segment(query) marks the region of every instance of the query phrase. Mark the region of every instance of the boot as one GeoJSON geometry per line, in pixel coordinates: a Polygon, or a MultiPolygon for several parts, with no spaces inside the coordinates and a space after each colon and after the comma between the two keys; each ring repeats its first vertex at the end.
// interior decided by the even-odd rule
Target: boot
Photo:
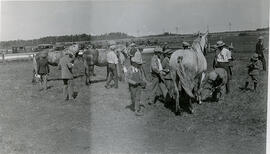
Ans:
{"type": "Polygon", "coordinates": [[[257,83],[255,81],[254,83],[254,91],[256,91],[257,87],[257,83]]]}
{"type": "Polygon", "coordinates": [[[244,90],[247,90],[248,88],[249,82],[246,82],[245,85],[244,90]]]}

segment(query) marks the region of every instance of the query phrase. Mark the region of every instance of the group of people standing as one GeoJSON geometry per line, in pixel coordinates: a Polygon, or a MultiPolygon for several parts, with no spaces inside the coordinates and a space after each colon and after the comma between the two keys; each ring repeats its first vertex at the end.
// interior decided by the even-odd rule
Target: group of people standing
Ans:
{"type": "MultiPolygon", "coordinates": [[[[154,49],[154,54],[151,60],[150,67],[151,79],[149,105],[153,104],[158,100],[166,100],[172,96],[170,89],[173,89],[173,85],[171,81],[169,61],[173,50],[167,50],[168,46],[167,45],[162,48],[158,47],[154,49]]],[[[216,46],[215,57],[213,63],[213,70],[206,75],[206,80],[212,87],[214,89],[213,96],[216,100],[221,100],[223,95],[222,89],[226,89],[226,93],[230,93],[230,81],[232,77],[232,62],[234,59],[232,55],[233,49],[232,45],[228,46],[222,41],[217,41],[216,46]]],[[[137,49],[135,43],[131,43],[128,55],[130,58],[130,66],[126,69],[123,70],[126,75],[126,80],[128,83],[132,103],[130,107],[138,116],[143,115],[143,110],[144,106],[141,102],[141,98],[142,90],[146,88],[148,82],[147,82],[144,70],[142,66],[144,62],[142,58],[141,50],[137,49]]],[[[73,89],[74,70],[73,72],[74,64],[74,53],[66,52],[64,56],[60,59],[58,67],[61,71],[61,78],[64,84],[63,91],[65,100],[75,99],[77,96],[73,89]]],[[[249,84],[250,80],[254,82],[254,90],[256,90],[258,81],[257,77],[259,73],[259,61],[262,61],[263,70],[266,71],[266,64],[263,52],[265,49],[263,46],[263,37],[259,37],[256,46],[256,51],[251,58],[248,67],[248,76],[245,85],[242,89],[247,89],[249,84]]],[[[118,89],[118,71],[119,55],[117,50],[116,43],[109,46],[109,51],[106,58],[108,63],[107,67],[108,75],[105,87],[108,89],[113,87],[118,89]],[[114,80],[113,84],[110,83],[114,80]]],[[[50,72],[49,62],[45,53],[41,53],[37,61],[37,74],[40,76],[41,90],[47,89],[47,79],[50,72]]],[[[186,42],[182,42],[183,48],[185,50],[189,49],[190,45],[186,42]]],[[[82,52],[79,52],[77,60],[81,61],[81,66],[83,63],[82,52]]],[[[83,73],[84,69],[80,72],[83,73]]]]}
{"type": "MultiPolygon", "coordinates": [[[[232,78],[232,68],[233,66],[232,61],[234,60],[233,56],[232,58],[233,46],[226,47],[225,43],[221,41],[218,41],[216,45],[216,52],[214,60],[213,65],[214,70],[209,73],[206,80],[212,87],[214,90],[213,95],[213,99],[217,101],[224,98],[224,88],[223,88],[225,85],[226,93],[230,93],[230,81],[232,78]]],[[[257,90],[258,82],[258,78],[260,67],[259,61],[261,61],[263,67],[263,71],[266,71],[266,63],[264,55],[264,51],[265,49],[263,46],[263,38],[264,37],[260,36],[256,45],[256,49],[255,52],[250,59],[250,63],[247,65],[248,69],[247,74],[248,72],[248,76],[246,79],[245,85],[244,87],[240,87],[240,89],[244,90],[248,90],[249,83],[253,81],[253,87],[252,91],[256,91],[257,90]]]]}

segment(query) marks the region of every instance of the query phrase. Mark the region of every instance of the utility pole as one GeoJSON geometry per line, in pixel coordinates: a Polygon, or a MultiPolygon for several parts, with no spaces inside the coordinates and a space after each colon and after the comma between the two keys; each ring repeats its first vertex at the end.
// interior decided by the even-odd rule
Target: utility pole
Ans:
{"type": "Polygon", "coordinates": [[[232,26],[231,22],[229,22],[229,31],[231,31],[231,26],[232,26]]]}

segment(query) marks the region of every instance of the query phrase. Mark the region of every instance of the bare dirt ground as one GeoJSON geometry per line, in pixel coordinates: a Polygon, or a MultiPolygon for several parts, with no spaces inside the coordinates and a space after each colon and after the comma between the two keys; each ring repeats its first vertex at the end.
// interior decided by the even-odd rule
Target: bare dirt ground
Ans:
{"type": "MultiPolygon", "coordinates": [[[[118,89],[104,89],[104,82],[99,82],[89,86],[85,86],[83,81],[76,79],[76,90],[80,93],[75,101],[64,101],[62,94],[62,81],[51,81],[47,84],[52,87],[46,91],[39,91],[39,86],[31,84],[31,76],[32,66],[30,61],[12,62],[0,66],[0,153],[121,153],[222,153],[226,154],[231,153],[265,153],[266,138],[267,78],[267,74],[262,72],[260,76],[259,88],[257,92],[253,92],[249,91],[245,92],[240,91],[238,87],[243,86],[246,75],[246,65],[250,54],[237,54],[238,59],[233,69],[234,75],[231,84],[231,93],[227,95],[224,101],[216,103],[206,102],[202,105],[194,104],[195,111],[192,115],[185,113],[181,116],[176,116],[159,101],[153,106],[149,106],[145,103],[146,108],[144,116],[140,117],[135,116],[133,112],[126,108],[131,103],[127,84],[121,82],[118,89]]],[[[105,68],[97,68],[95,80],[102,79],[105,77],[105,68]]],[[[53,68],[50,78],[59,77],[59,71],[53,68]]],[[[143,95],[144,99],[149,93],[149,89],[146,89],[143,95]]],[[[211,59],[213,55],[209,54],[207,59],[211,59]]],[[[149,55],[144,57],[149,61],[149,55]]],[[[144,68],[148,69],[147,64],[144,68]]]]}

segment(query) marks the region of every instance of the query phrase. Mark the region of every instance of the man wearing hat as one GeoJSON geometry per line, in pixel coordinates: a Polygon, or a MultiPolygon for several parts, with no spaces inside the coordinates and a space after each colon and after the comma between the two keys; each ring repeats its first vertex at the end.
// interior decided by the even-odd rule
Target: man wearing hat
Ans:
{"type": "Polygon", "coordinates": [[[246,80],[245,87],[240,89],[247,90],[248,88],[249,82],[250,80],[253,81],[254,85],[254,91],[256,91],[257,85],[258,80],[257,77],[259,74],[259,65],[258,61],[259,59],[259,55],[255,53],[251,58],[250,61],[249,65],[247,66],[248,68],[248,76],[246,80]]]}
{"type": "Polygon", "coordinates": [[[114,44],[110,46],[110,50],[107,55],[107,60],[108,64],[107,66],[108,76],[107,81],[105,86],[107,89],[111,88],[110,82],[113,80],[114,80],[114,88],[118,88],[118,76],[117,72],[118,58],[116,54],[116,45],[114,44]]]}
{"type": "MultiPolygon", "coordinates": [[[[172,94],[174,89],[173,89],[174,87],[170,73],[170,67],[169,63],[172,52],[171,50],[165,50],[167,51],[163,52],[164,58],[162,61],[162,65],[163,71],[162,69],[163,73],[162,74],[164,81],[165,86],[167,87],[168,91],[170,91],[170,94],[172,94]]],[[[166,97],[165,98],[166,100],[166,97]]]]}
{"type": "Polygon", "coordinates": [[[168,43],[166,42],[165,41],[162,49],[163,52],[167,50],[168,48],[168,43]]]}
{"type": "Polygon", "coordinates": [[[150,70],[152,78],[152,84],[151,82],[152,87],[151,88],[152,92],[151,93],[149,105],[150,103],[150,105],[155,103],[157,96],[159,97],[163,95],[165,99],[166,93],[167,95],[167,90],[164,84],[164,80],[163,75],[164,75],[163,68],[161,62],[161,58],[162,48],[158,47],[154,49],[154,55],[151,60],[151,65],[150,70]]]}
{"type": "Polygon", "coordinates": [[[130,46],[129,55],[131,59],[135,54],[137,52],[136,45],[135,43],[131,43],[130,46]]]}
{"type": "Polygon", "coordinates": [[[230,51],[226,48],[225,47],[226,44],[222,41],[218,41],[217,44],[216,56],[215,59],[216,63],[214,64],[214,68],[223,68],[227,71],[228,79],[228,83],[226,85],[226,91],[228,94],[230,90],[229,85],[229,80],[231,79],[229,67],[230,51]]]}
{"type": "Polygon", "coordinates": [[[229,51],[228,53],[229,67],[229,73],[230,77],[232,77],[232,73],[233,61],[234,60],[232,54],[234,48],[232,44],[228,47],[229,51]]]}
{"type": "Polygon", "coordinates": [[[258,41],[256,45],[256,51],[255,51],[258,55],[260,57],[258,57],[260,61],[261,61],[263,66],[263,70],[266,71],[266,63],[263,51],[265,50],[264,46],[263,45],[263,38],[261,35],[258,39],[258,41]]]}
{"type": "Polygon", "coordinates": [[[227,71],[223,68],[217,68],[213,70],[206,76],[205,81],[207,82],[203,85],[207,84],[210,85],[211,93],[212,100],[217,101],[222,100],[224,96],[224,92],[226,88],[225,89],[228,80],[227,71]]]}
{"type": "Polygon", "coordinates": [[[60,59],[58,67],[61,71],[61,77],[63,81],[64,85],[63,89],[63,93],[65,100],[74,99],[77,97],[73,91],[73,73],[72,69],[74,65],[73,64],[73,55],[70,51],[66,52],[64,56],[60,59]]]}
{"type": "MultiPolygon", "coordinates": [[[[83,83],[83,79],[85,72],[85,68],[83,56],[83,51],[79,51],[76,58],[74,59],[74,63],[73,72],[75,76],[80,77],[81,81],[80,83],[83,83]]],[[[80,84],[79,84],[80,86],[82,85],[80,84]]]]}
{"type": "Polygon", "coordinates": [[[135,54],[131,59],[131,66],[128,68],[127,73],[127,81],[129,85],[129,89],[131,96],[131,103],[132,101],[131,107],[135,112],[136,115],[139,116],[143,115],[143,113],[142,109],[143,105],[141,102],[141,96],[142,88],[143,90],[146,86],[146,80],[141,68],[143,63],[142,59],[141,54],[135,54]]]}
{"type": "Polygon", "coordinates": [[[190,44],[189,43],[184,41],[183,43],[182,41],[182,45],[184,50],[189,48],[190,44]]]}
{"type": "Polygon", "coordinates": [[[44,52],[40,54],[40,58],[37,59],[37,74],[40,75],[40,80],[41,78],[40,83],[41,89],[39,90],[47,89],[47,77],[50,71],[49,64],[47,56],[47,53],[44,52]]]}

